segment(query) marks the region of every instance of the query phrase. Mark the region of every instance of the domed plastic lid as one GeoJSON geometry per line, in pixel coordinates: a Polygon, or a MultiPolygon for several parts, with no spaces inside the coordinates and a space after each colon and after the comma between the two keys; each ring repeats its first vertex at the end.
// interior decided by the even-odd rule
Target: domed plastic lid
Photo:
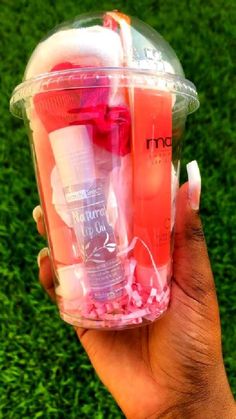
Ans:
{"type": "Polygon", "coordinates": [[[17,116],[21,117],[25,107],[29,105],[32,98],[36,93],[66,89],[76,89],[84,87],[97,87],[99,82],[103,86],[109,82],[116,86],[149,88],[171,92],[176,97],[173,113],[178,109],[178,98],[182,97],[181,106],[182,110],[184,105],[186,114],[194,111],[199,107],[199,103],[196,88],[191,82],[185,79],[182,67],[174,51],[158,32],[136,18],[130,17],[116,11],[102,13],[82,15],[72,21],[60,25],[38,44],[32,54],[25,71],[23,82],[14,89],[10,105],[11,112],[17,116]]]}

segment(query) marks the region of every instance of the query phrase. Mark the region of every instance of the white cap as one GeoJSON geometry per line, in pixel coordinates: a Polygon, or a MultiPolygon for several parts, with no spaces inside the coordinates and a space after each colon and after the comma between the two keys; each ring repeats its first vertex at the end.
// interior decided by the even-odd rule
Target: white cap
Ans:
{"type": "Polygon", "coordinates": [[[87,126],[77,125],[72,125],[49,133],[49,137],[56,163],[61,178],[62,188],[66,187],[81,184],[87,181],[92,181],[96,178],[95,173],[95,167],[93,154],[92,141],[89,134],[87,126]]]}

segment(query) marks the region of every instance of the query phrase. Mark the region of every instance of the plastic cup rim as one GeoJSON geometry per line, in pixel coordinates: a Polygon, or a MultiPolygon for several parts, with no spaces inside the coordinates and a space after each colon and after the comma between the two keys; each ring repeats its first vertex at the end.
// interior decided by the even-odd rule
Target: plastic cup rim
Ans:
{"type": "MultiPolygon", "coordinates": [[[[191,102],[192,107],[188,109],[187,114],[194,112],[200,106],[196,87],[192,82],[182,76],[165,72],[127,67],[86,67],[82,68],[76,68],[43,73],[34,77],[24,81],[14,88],[10,101],[10,111],[16,116],[22,118],[23,101],[31,97],[35,94],[41,92],[64,90],[66,88],[71,89],[99,87],[96,85],[90,85],[82,86],[76,85],[63,87],[64,83],[72,83],[74,77],[74,83],[87,78],[93,73],[93,78],[106,77],[110,80],[116,78],[120,79],[121,86],[125,86],[129,88],[133,87],[152,88],[156,87],[157,89],[184,96],[188,99],[189,106],[191,102]],[[159,86],[154,84],[159,82],[159,86]],[[95,76],[94,73],[100,74],[95,76]]],[[[103,83],[102,87],[106,87],[103,83]]]]}

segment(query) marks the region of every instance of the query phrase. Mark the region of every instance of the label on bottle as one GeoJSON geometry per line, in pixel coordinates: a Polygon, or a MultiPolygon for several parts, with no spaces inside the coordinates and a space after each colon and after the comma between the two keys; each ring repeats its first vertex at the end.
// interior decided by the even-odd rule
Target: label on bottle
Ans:
{"type": "Polygon", "coordinates": [[[121,283],[124,279],[124,270],[117,256],[117,247],[115,241],[114,233],[112,228],[107,221],[105,199],[101,180],[96,180],[92,182],[87,182],[82,184],[64,188],[65,197],[71,212],[75,234],[77,238],[86,268],[88,274],[91,290],[96,293],[95,298],[104,301],[118,296],[113,286],[121,283]]]}
{"type": "MultiPolygon", "coordinates": [[[[151,89],[134,88],[133,134],[133,177],[134,234],[144,241],[151,253],[155,262],[159,266],[164,265],[168,262],[170,257],[171,193],[171,170],[172,148],[172,95],[168,92],[151,89]]],[[[150,256],[139,240],[135,248],[134,255],[138,263],[143,266],[152,266],[150,256]]]]}

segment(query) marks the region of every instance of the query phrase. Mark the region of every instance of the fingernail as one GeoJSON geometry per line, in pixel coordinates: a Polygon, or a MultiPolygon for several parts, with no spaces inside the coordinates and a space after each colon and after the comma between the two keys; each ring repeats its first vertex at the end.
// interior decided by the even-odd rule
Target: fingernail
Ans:
{"type": "Polygon", "coordinates": [[[186,167],[187,168],[188,180],[188,193],[189,203],[191,208],[196,211],[199,210],[200,203],[201,187],[201,177],[199,168],[198,164],[196,160],[189,162],[186,167]]]}
{"type": "Polygon", "coordinates": [[[37,261],[38,267],[40,267],[40,264],[43,259],[49,255],[49,250],[46,246],[45,248],[41,249],[39,253],[38,252],[37,261]]]}
{"type": "Polygon", "coordinates": [[[32,215],[35,222],[37,223],[38,220],[42,217],[42,213],[41,206],[39,205],[37,206],[33,209],[32,215]]]}

